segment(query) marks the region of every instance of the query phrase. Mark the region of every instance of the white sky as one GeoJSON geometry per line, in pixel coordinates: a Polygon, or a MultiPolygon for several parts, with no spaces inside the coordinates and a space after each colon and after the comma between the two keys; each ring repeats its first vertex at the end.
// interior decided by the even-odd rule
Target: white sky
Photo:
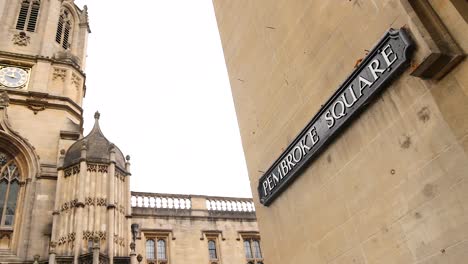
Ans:
{"type": "Polygon", "coordinates": [[[84,103],[85,135],[92,129],[94,111],[101,111],[100,123],[104,134],[126,154],[131,155],[132,190],[139,191],[245,197],[251,197],[251,193],[225,63],[213,8],[211,0],[136,0],[130,1],[92,0],[75,0],[78,6],[88,5],[92,32],[89,36],[87,67],[87,93],[84,103]]]}

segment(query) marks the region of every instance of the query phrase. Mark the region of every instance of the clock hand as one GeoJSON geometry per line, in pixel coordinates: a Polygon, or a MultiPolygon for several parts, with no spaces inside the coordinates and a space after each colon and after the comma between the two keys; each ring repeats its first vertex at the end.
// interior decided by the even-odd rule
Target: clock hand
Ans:
{"type": "Polygon", "coordinates": [[[6,75],[11,78],[16,79],[16,75],[14,75],[14,73],[9,74],[11,75],[6,75]]]}

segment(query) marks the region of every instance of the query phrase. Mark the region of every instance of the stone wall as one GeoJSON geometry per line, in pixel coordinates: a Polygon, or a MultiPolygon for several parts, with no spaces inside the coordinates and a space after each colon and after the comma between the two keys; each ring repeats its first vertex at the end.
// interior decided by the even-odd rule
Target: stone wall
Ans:
{"type": "Polygon", "coordinates": [[[147,261],[146,257],[145,242],[149,239],[158,237],[167,238],[168,248],[168,263],[209,263],[230,264],[247,263],[243,246],[243,239],[253,237],[260,240],[253,204],[250,199],[219,197],[212,197],[191,195],[155,194],[132,192],[132,223],[138,223],[141,230],[136,244],[136,252],[144,257],[143,262],[147,261]],[[208,251],[208,239],[215,239],[217,246],[218,262],[210,262],[208,251]],[[180,206],[182,200],[183,206],[180,206]]]}
{"type": "MultiPolygon", "coordinates": [[[[429,54],[427,36],[421,35],[420,24],[414,22],[414,14],[405,9],[403,0],[375,1],[352,0],[348,1],[263,0],[255,1],[242,0],[234,1],[213,0],[233,95],[261,233],[266,263],[465,263],[468,250],[468,119],[468,64],[464,60],[439,80],[426,80],[409,75],[429,54]],[[353,70],[356,65],[390,27],[395,28],[405,27],[416,42],[417,48],[411,67],[397,79],[304,171],[300,177],[267,208],[259,204],[257,193],[258,180],[353,70]]],[[[468,26],[463,18],[466,14],[449,0],[430,0],[430,4],[463,54],[468,50],[468,26]]]]}

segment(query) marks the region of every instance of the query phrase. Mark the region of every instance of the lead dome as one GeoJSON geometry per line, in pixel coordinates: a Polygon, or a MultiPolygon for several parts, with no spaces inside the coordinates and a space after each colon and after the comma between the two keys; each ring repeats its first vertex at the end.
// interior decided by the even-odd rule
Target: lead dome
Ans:
{"type": "Polygon", "coordinates": [[[110,152],[111,148],[115,148],[115,156],[116,166],[125,172],[125,159],[123,154],[117,146],[116,146],[107,139],[102,132],[99,125],[99,120],[100,116],[99,112],[96,112],[94,118],[95,116],[95,123],[93,128],[89,134],[85,137],[72,144],[68,150],[65,155],[63,166],[65,168],[80,162],[82,146],[86,145],[86,161],[93,163],[110,163],[110,152]]]}

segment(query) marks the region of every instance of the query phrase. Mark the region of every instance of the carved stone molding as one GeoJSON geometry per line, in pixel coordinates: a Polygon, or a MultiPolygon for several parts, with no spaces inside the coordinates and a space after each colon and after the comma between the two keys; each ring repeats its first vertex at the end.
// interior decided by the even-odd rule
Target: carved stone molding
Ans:
{"type": "Polygon", "coordinates": [[[125,239],[124,238],[119,236],[116,234],[114,234],[114,239],[113,239],[115,244],[120,245],[118,246],[122,246],[124,247],[125,245],[125,241],[124,243],[125,239]]]}
{"type": "Polygon", "coordinates": [[[68,202],[66,202],[60,207],[60,211],[66,211],[70,209],[72,209],[78,206],[78,202],[77,199],[73,199],[75,200],[72,200],[68,202]]]}
{"type": "Polygon", "coordinates": [[[85,205],[90,206],[106,206],[107,204],[107,200],[106,198],[98,197],[86,197],[85,200],[85,205]]]}
{"type": "Polygon", "coordinates": [[[48,103],[46,99],[48,95],[47,93],[31,92],[29,93],[29,97],[30,98],[26,99],[26,104],[28,108],[34,112],[34,114],[36,114],[40,111],[41,111],[45,110],[48,103]]]}
{"type": "Polygon", "coordinates": [[[79,76],[74,73],[72,73],[71,83],[78,89],[79,88],[80,88],[82,81],[82,80],[79,76]]]}
{"type": "Polygon", "coordinates": [[[224,241],[227,239],[223,236],[223,232],[220,230],[201,230],[201,233],[200,240],[204,240],[206,236],[207,237],[221,237],[221,240],[224,241]]]}
{"type": "Polygon", "coordinates": [[[103,173],[107,173],[108,171],[108,166],[106,165],[98,165],[98,172],[103,173]]]}
{"type": "Polygon", "coordinates": [[[53,80],[59,79],[59,78],[63,81],[65,81],[67,71],[66,69],[58,68],[54,68],[53,75],[53,80]]]}
{"type": "Polygon", "coordinates": [[[25,46],[29,45],[31,37],[27,36],[25,32],[20,32],[15,34],[14,33],[12,40],[15,45],[21,46],[25,46]]]}
{"type": "Polygon", "coordinates": [[[107,204],[107,199],[105,198],[95,198],[96,200],[96,206],[106,206],[107,204]]]}
{"type": "Polygon", "coordinates": [[[80,172],[80,168],[79,165],[75,165],[75,166],[70,167],[64,170],[64,176],[65,178],[71,176],[71,175],[75,175],[79,173],[80,172]]]}
{"type": "Polygon", "coordinates": [[[104,231],[92,231],[87,230],[83,231],[83,239],[88,241],[91,240],[95,241],[96,240],[101,241],[106,239],[106,232],[104,231]]]}
{"type": "Polygon", "coordinates": [[[60,237],[57,243],[58,246],[68,243],[72,243],[74,242],[76,237],[76,233],[74,232],[67,234],[60,237]]]}
{"type": "Polygon", "coordinates": [[[0,108],[4,108],[9,106],[9,98],[7,92],[4,91],[0,93],[0,108]]]}
{"type": "Polygon", "coordinates": [[[91,197],[86,197],[85,200],[85,205],[88,206],[95,205],[95,198],[91,197]]]}

